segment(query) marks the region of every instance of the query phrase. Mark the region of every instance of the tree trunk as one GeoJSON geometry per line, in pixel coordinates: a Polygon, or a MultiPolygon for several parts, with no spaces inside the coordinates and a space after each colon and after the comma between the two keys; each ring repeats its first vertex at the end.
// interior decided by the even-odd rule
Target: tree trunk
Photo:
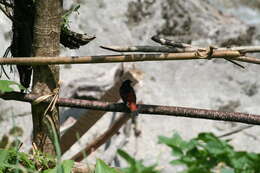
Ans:
{"type": "MultiPolygon", "coordinates": [[[[35,15],[35,20],[33,34],[33,56],[59,56],[60,30],[60,26],[62,7],[62,0],[35,0],[35,7],[36,10],[35,15]]],[[[43,152],[53,155],[55,155],[54,138],[53,131],[50,130],[46,116],[49,116],[52,121],[52,125],[56,131],[58,135],[58,141],[60,136],[59,133],[59,113],[57,105],[53,111],[48,111],[46,115],[43,115],[48,105],[42,103],[34,105],[32,103],[33,129],[33,141],[39,149],[43,152]]],[[[53,93],[54,89],[58,87],[59,75],[59,67],[54,65],[50,65],[46,66],[33,66],[33,84],[32,93],[41,96],[51,94],[53,93]]]]}

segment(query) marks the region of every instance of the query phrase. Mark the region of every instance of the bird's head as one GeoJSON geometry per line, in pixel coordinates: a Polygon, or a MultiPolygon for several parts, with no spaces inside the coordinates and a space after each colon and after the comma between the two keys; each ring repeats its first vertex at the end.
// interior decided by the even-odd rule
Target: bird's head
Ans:
{"type": "Polygon", "coordinates": [[[128,79],[129,80],[125,80],[123,83],[123,85],[131,85],[132,81],[128,79]]]}

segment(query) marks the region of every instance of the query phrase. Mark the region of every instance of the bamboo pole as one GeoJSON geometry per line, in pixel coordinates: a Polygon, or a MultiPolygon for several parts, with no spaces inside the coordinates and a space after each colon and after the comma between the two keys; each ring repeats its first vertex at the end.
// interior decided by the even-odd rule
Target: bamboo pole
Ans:
{"type": "MultiPolygon", "coordinates": [[[[237,58],[242,56],[239,51],[231,50],[214,50],[210,56],[206,55],[207,51],[197,52],[199,51],[194,52],[172,53],[165,54],[161,53],[151,54],[138,54],[116,55],[108,55],[90,56],[86,56],[78,57],[80,56],[62,57],[48,57],[26,58],[0,58],[0,65],[14,64],[29,65],[40,65],[63,64],[67,64],[102,63],[109,63],[124,62],[147,61],[154,61],[177,60],[187,60],[200,59],[223,58],[232,59],[237,60],[237,58]]],[[[245,61],[246,62],[254,63],[255,60],[251,58],[245,61]]]]}

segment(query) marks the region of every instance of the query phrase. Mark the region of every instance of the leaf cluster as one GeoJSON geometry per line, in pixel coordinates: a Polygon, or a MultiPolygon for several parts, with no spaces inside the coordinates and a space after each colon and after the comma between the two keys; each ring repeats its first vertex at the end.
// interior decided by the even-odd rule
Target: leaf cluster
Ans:
{"type": "Polygon", "coordinates": [[[62,29],[66,30],[64,31],[68,30],[69,26],[70,28],[69,23],[70,23],[69,16],[74,12],[78,13],[79,15],[78,9],[79,11],[80,5],[78,4],[74,6],[63,14],[62,17],[62,29]]]}
{"type": "Polygon", "coordinates": [[[227,140],[222,140],[211,133],[202,133],[198,135],[199,136],[188,141],[183,140],[176,132],[172,137],[168,138],[169,137],[159,136],[159,142],[168,145],[172,150],[172,155],[178,158],[170,162],[173,165],[183,165],[187,168],[181,173],[209,173],[213,172],[230,173],[253,173],[260,172],[260,154],[252,153],[241,151],[235,151],[233,147],[229,145],[227,140]]]}
{"type": "Polygon", "coordinates": [[[33,173],[41,172],[46,173],[70,173],[72,168],[74,164],[74,161],[70,160],[66,160],[64,161],[60,164],[56,165],[56,163],[55,159],[49,156],[43,154],[38,151],[33,155],[34,156],[21,152],[20,152],[15,148],[11,148],[9,149],[0,149],[0,173],[20,173],[24,172],[33,173]]]}
{"type": "Polygon", "coordinates": [[[142,160],[135,160],[134,158],[124,151],[120,149],[116,152],[127,162],[128,166],[128,167],[120,169],[112,168],[107,165],[101,160],[98,159],[96,164],[95,173],[158,173],[160,172],[156,170],[156,165],[146,166],[144,165],[142,160]]]}
{"type": "Polygon", "coordinates": [[[158,172],[160,171],[156,170],[156,166],[158,165],[154,164],[150,166],[146,166],[144,165],[142,160],[136,160],[127,153],[124,151],[119,149],[118,152],[119,155],[127,162],[129,166],[125,168],[122,169],[122,172],[127,173],[160,173],[158,172]]]}

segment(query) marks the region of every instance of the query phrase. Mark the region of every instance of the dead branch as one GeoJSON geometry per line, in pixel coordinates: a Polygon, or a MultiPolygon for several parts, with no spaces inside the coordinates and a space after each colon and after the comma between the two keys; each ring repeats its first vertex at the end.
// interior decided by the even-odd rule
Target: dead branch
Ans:
{"type": "Polygon", "coordinates": [[[124,47],[118,46],[99,46],[104,49],[113,51],[118,52],[156,52],[173,53],[178,53],[183,52],[183,49],[167,47],[163,46],[128,46],[124,47]]]}
{"type": "MultiPolygon", "coordinates": [[[[198,51],[197,52],[201,50],[205,50],[209,49],[209,50],[213,51],[213,49],[217,49],[217,47],[209,46],[209,48],[205,49],[206,48],[201,48],[193,46],[189,44],[179,42],[175,42],[175,41],[162,38],[161,38],[158,36],[154,36],[150,38],[152,39],[152,40],[162,45],[164,45],[174,48],[179,48],[183,49],[184,52],[186,52],[193,49],[194,50],[198,51]]],[[[242,68],[246,68],[245,67],[234,61],[230,59],[224,58],[226,60],[242,68]]],[[[243,54],[245,53],[244,51],[243,54]]],[[[228,50],[227,48],[226,50],[228,50]]]]}
{"type": "MultiPolygon", "coordinates": [[[[152,40],[162,45],[169,46],[167,47],[174,48],[181,48],[178,50],[182,50],[182,52],[187,52],[196,51],[200,49],[203,50],[207,49],[206,48],[194,46],[189,44],[179,42],[175,42],[175,41],[162,38],[161,38],[157,36],[154,36],[150,38],[152,39],[152,40]]],[[[217,47],[215,46],[217,50],[234,50],[238,51],[243,54],[248,53],[255,53],[260,52],[260,46],[248,46],[230,47],[217,47]]]]}
{"type": "MultiPolygon", "coordinates": [[[[199,50],[206,50],[206,48],[198,47],[189,47],[181,48],[165,46],[99,46],[104,49],[113,51],[118,52],[151,52],[170,53],[174,53],[193,52],[199,50]]],[[[260,52],[260,46],[240,46],[238,47],[232,47],[228,48],[222,47],[216,49],[219,50],[231,50],[238,51],[242,54],[251,53],[255,53],[260,52]]]]}
{"type": "MultiPolygon", "coordinates": [[[[169,106],[149,105],[139,104],[139,113],[142,114],[165,115],[172,116],[203,119],[216,120],[227,121],[238,122],[248,124],[260,125],[260,115],[251,114],[234,112],[226,112],[211,110],[201,109],[182,107],[169,106]]],[[[124,104],[120,103],[114,103],[97,101],[83,100],[67,98],[59,98],[57,102],[58,106],[70,107],[90,109],[103,111],[118,112],[122,112],[129,113],[129,111],[124,104]]],[[[26,102],[32,102],[39,97],[31,94],[26,94],[15,92],[0,94],[0,98],[7,100],[14,100],[26,102]]],[[[49,104],[51,98],[42,101],[49,104]]]]}
{"type": "Polygon", "coordinates": [[[220,138],[226,137],[231,135],[236,134],[247,129],[254,127],[253,125],[245,125],[247,126],[239,127],[239,128],[234,130],[230,132],[228,132],[224,134],[217,136],[220,138]]]}
{"type": "Polygon", "coordinates": [[[50,57],[28,58],[10,58],[8,59],[0,58],[0,64],[5,65],[9,64],[30,65],[40,65],[63,64],[71,64],[104,63],[129,62],[144,61],[158,61],[181,60],[187,60],[202,59],[223,58],[251,63],[258,64],[260,63],[260,59],[256,58],[243,56],[239,51],[231,50],[214,50],[211,55],[207,55],[207,51],[186,52],[182,53],[154,54],[138,54],[116,55],[108,55],[90,56],[86,56],[78,57],[80,56],[62,57],[50,57]]]}
{"type": "Polygon", "coordinates": [[[256,64],[260,64],[260,58],[251,57],[247,56],[242,56],[234,58],[234,60],[244,62],[256,64]]]}
{"type": "Polygon", "coordinates": [[[79,162],[80,161],[84,159],[84,153],[87,157],[89,155],[102,145],[115,134],[119,131],[119,130],[130,118],[129,114],[125,114],[125,115],[120,116],[112,125],[111,127],[96,139],[91,143],[88,145],[82,150],[73,156],[71,159],[79,162]]]}
{"type": "Polygon", "coordinates": [[[189,44],[179,42],[175,42],[175,41],[162,38],[158,36],[152,36],[151,39],[156,42],[160,44],[173,47],[182,48],[191,48],[194,47],[189,44]]]}
{"type": "Polygon", "coordinates": [[[77,49],[81,46],[88,44],[88,43],[96,38],[95,36],[91,36],[87,34],[83,34],[77,33],[66,28],[63,28],[62,26],[60,38],[60,43],[65,47],[72,49],[77,49]]]}

